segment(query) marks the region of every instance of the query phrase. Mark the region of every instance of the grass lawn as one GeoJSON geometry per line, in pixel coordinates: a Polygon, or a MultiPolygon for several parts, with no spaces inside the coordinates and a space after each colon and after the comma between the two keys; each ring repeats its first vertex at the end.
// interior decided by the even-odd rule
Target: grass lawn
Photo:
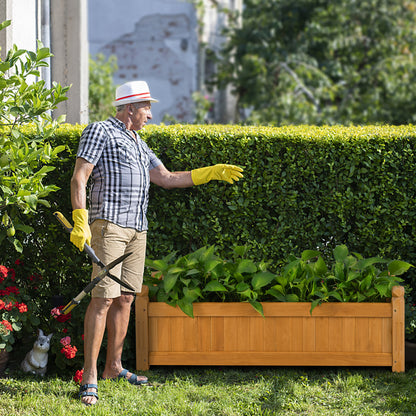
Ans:
{"type": "Polygon", "coordinates": [[[153,387],[135,387],[124,381],[99,381],[99,403],[89,408],[80,403],[77,396],[78,386],[72,380],[53,377],[37,378],[12,372],[5,378],[0,378],[0,416],[93,415],[164,415],[168,416],[203,415],[318,415],[416,415],[416,368],[407,368],[403,374],[392,373],[390,368],[327,368],[257,367],[153,367],[146,373],[153,387]]]}

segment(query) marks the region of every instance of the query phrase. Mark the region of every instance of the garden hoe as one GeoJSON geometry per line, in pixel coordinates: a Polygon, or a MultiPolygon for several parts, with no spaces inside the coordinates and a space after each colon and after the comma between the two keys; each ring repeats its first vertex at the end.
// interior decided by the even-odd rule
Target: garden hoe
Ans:
{"type": "MultiPolygon", "coordinates": [[[[127,257],[132,253],[126,253],[113,261],[106,266],[96,255],[93,249],[87,244],[85,244],[84,249],[93,262],[97,264],[101,269],[99,273],[83,290],[64,307],[61,311],[62,314],[68,314],[71,310],[77,306],[87,293],[89,293],[103,278],[107,276],[124,287],[131,291],[135,291],[132,287],[127,284],[123,282],[115,276],[110,273],[110,270],[123,261],[127,257]]],[[[59,212],[55,212],[54,215],[58,220],[64,227],[69,234],[72,230],[72,226],[63,215],[63,214],[59,212]]]]}

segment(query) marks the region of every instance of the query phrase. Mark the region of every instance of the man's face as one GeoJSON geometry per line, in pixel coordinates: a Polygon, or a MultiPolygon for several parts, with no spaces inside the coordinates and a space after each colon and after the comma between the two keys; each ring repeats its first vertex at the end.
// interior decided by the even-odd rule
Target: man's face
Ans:
{"type": "Polygon", "coordinates": [[[151,108],[151,104],[148,100],[144,102],[134,103],[130,104],[130,109],[132,113],[131,116],[131,120],[133,124],[133,129],[138,130],[142,129],[146,124],[148,120],[152,119],[151,108]]]}

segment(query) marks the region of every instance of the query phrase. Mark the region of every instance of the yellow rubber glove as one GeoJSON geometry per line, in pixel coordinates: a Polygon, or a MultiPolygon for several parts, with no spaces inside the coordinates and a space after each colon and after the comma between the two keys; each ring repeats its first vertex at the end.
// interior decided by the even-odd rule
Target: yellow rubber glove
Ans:
{"type": "Polygon", "coordinates": [[[90,228],[88,222],[88,211],[85,209],[76,209],[72,211],[72,216],[74,224],[73,229],[70,235],[70,241],[81,251],[83,251],[86,242],[90,246],[91,237],[91,233],[90,228]]]}
{"type": "Polygon", "coordinates": [[[191,171],[192,180],[195,185],[199,185],[204,184],[212,180],[220,180],[225,181],[232,184],[233,182],[238,180],[243,177],[242,173],[243,169],[239,167],[234,165],[222,164],[218,164],[214,165],[197,169],[191,171]]]}

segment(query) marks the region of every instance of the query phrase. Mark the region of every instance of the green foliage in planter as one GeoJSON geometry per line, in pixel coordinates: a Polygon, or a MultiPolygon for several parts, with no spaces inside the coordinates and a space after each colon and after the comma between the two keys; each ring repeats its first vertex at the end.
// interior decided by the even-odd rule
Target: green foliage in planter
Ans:
{"type": "Polygon", "coordinates": [[[379,302],[390,298],[392,287],[404,282],[399,276],[408,271],[412,264],[398,260],[391,261],[377,257],[365,258],[357,253],[350,253],[345,245],[339,245],[333,251],[334,259],[328,266],[319,251],[307,250],[302,252],[301,257],[289,256],[285,265],[274,273],[268,270],[269,263],[263,261],[257,262],[243,257],[247,251],[245,247],[236,247],[232,253],[231,259],[223,259],[215,254],[215,246],[203,247],[187,255],[178,257],[174,253],[157,260],[146,259],[146,266],[156,272],[146,276],[144,282],[149,288],[150,297],[173,306],[178,305],[185,313],[193,318],[193,303],[202,301],[207,302],[249,302],[259,313],[263,314],[262,302],[270,301],[291,302],[311,302],[311,312],[319,304],[332,301],[345,302],[379,302]]]}

